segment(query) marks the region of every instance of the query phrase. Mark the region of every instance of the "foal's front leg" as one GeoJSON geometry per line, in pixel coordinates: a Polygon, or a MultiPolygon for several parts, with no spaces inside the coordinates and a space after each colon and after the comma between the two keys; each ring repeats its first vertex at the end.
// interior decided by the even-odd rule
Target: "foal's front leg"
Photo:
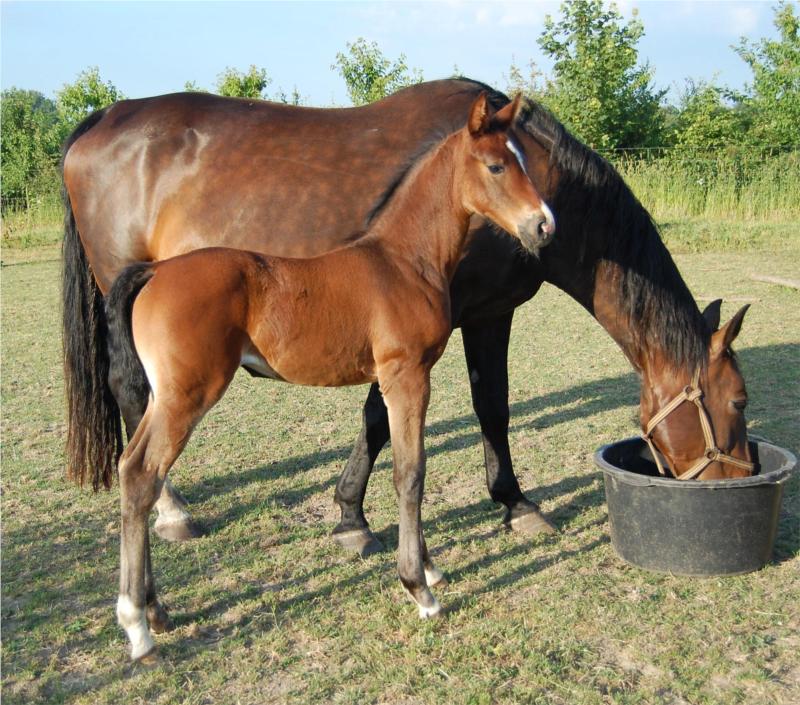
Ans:
{"type": "Polygon", "coordinates": [[[403,587],[418,607],[420,618],[434,617],[441,611],[441,607],[429,588],[428,581],[439,583],[444,578],[430,560],[422,531],[421,516],[421,505],[424,488],[425,465],[424,442],[424,425],[430,392],[429,369],[416,368],[379,376],[388,413],[394,463],[394,483],[398,499],[399,519],[398,572],[403,587]]]}

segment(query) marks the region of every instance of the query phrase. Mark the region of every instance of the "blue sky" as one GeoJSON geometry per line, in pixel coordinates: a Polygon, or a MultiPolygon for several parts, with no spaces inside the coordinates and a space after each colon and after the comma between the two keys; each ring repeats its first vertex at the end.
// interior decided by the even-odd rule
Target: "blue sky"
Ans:
{"type": "MultiPolygon", "coordinates": [[[[244,70],[251,64],[265,68],[273,81],[269,91],[297,89],[312,105],[349,104],[343,80],[331,67],[337,53],[360,36],[378,43],[385,55],[393,59],[403,52],[410,66],[421,69],[426,79],[447,77],[457,65],[461,73],[505,90],[511,61],[524,68],[531,59],[547,72],[551,66],[536,44],[545,14],[558,15],[559,2],[169,2],[1,2],[0,85],[39,90],[49,96],[87,67],[98,66],[102,77],[113,82],[128,98],[181,90],[188,79],[203,87],[212,87],[218,74],[228,66],[244,70]]],[[[685,78],[717,80],[739,89],[751,78],[747,67],[730,48],[742,35],[754,39],[777,34],[772,24],[774,2],[631,2],[627,0],[616,4],[627,18],[636,6],[647,32],[639,45],[641,59],[648,59],[655,70],[655,85],[676,91],[683,87],[685,78]]]]}

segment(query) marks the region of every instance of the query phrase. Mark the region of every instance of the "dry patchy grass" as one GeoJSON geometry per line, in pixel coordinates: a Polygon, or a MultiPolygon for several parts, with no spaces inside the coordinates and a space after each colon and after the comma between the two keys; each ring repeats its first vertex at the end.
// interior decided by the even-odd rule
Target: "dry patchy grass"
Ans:
{"type": "MultiPolygon", "coordinates": [[[[164,661],[153,670],[128,665],[125,639],[114,618],[118,570],[118,511],[116,490],[92,496],[62,479],[63,410],[58,329],[58,264],[40,261],[2,269],[2,340],[2,553],[3,699],[9,703],[426,703],[788,703],[800,700],[798,552],[800,545],[800,477],[787,484],[774,562],[758,573],[731,578],[702,580],[647,573],[622,563],[609,544],[602,481],[590,458],[597,445],[634,433],[638,381],[610,339],[575,303],[550,287],[517,312],[511,346],[511,444],[521,484],[560,528],[558,536],[534,540],[498,531],[501,513],[486,497],[478,430],[471,411],[458,332],[435,371],[427,439],[429,462],[424,517],[428,540],[451,585],[438,596],[448,611],[441,621],[422,623],[404,598],[395,576],[396,511],[387,452],[382,455],[367,496],[367,515],[389,550],[365,560],[342,554],[328,538],[337,518],[331,493],[357,431],[364,388],[319,391],[237,377],[228,395],[203,423],[172,473],[209,535],[183,546],[153,540],[156,577],[177,629],[156,639],[164,661]]],[[[747,279],[752,271],[795,277],[800,261],[796,242],[778,252],[683,255],[676,259],[698,298],[731,297],[722,314],[730,316],[744,300],[754,302],[737,345],[752,401],[747,415],[752,428],[792,449],[800,447],[798,412],[800,353],[800,294],[747,279]]]]}

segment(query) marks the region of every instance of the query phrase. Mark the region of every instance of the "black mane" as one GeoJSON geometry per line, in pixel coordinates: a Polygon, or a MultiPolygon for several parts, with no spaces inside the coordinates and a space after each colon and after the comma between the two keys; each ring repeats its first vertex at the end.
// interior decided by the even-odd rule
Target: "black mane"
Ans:
{"type": "Polygon", "coordinates": [[[578,266],[591,264],[590,260],[606,260],[619,264],[624,273],[619,282],[619,301],[639,346],[657,346],[676,367],[703,367],[706,363],[710,332],[675,264],[662,241],[656,224],[611,164],[576,139],[544,107],[528,100],[522,119],[524,129],[550,152],[552,165],[559,171],[559,186],[552,205],[558,219],[559,237],[566,240],[568,249],[577,260],[578,266]]]}

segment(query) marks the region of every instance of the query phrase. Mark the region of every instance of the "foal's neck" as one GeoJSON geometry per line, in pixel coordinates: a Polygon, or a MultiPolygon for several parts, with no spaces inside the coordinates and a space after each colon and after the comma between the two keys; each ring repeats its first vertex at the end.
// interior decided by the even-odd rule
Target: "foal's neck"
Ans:
{"type": "Polygon", "coordinates": [[[460,259],[469,227],[470,214],[463,205],[457,181],[457,160],[460,133],[456,133],[435,146],[410,169],[369,229],[369,234],[396,255],[412,261],[428,277],[431,267],[449,283],[460,259]]]}

